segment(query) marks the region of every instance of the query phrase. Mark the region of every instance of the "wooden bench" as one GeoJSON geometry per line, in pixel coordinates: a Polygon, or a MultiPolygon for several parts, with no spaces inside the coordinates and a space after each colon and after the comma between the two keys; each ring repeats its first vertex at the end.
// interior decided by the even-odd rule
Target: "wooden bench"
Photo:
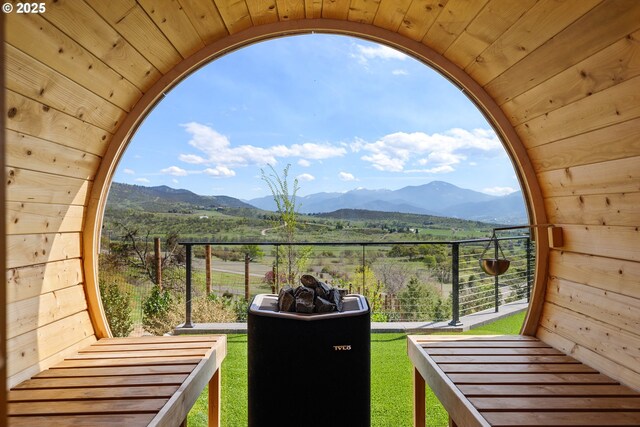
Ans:
{"type": "Polygon", "coordinates": [[[23,382],[10,390],[8,411],[11,427],[28,426],[137,426],[167,426],[174,427],[186,423],[187,414],[204,388],[209,382],[209,426],[219,426],[220,396],[220,365],[226,354],[226,336],[168,336],[166,337],[108,338],[100,340],[69,358],[23,382]]]}
{"type": "Polygon", "coordinates": [[[414,366],[414,426],[425,426],[425,380],[450,415],[450,425],[463,427],[484,426],[640,426],[640,393],[619,383],[534,337],[521,336],[421,336],[408,336],[408,355],[414,366]]]}

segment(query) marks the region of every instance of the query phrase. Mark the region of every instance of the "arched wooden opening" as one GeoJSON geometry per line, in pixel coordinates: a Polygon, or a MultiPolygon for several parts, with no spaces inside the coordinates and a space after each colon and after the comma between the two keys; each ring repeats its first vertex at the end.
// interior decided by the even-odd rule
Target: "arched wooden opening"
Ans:
{"type": "Polygon", "coordinates": [[[640,162],[639,56],[640,4],[636,0],[542,1],[503,2],[498,0],[432,2],[428,0],[401,1],[315,0],[239,1],[211,0],[68,1],[46,2],[47,10],[43,15],[5,14],[5,107],[6,193],[7,334],[8,382],[13,385],[49,365],[66,352],[70,352],[107,333],[96,296],[93,253],[107,184],[121,149],[140,120],[165,89],[207,60],[264,38],[314,31],[356,35],[396,47],[441,70],[470,94],[495,124],[516,164],[535,222],[551,222],[564,227],[565,246],[539,254],[534,306],[525,330],[632,387],[640,388],[638,323],[640,262],[639,228],[640,162]]]}

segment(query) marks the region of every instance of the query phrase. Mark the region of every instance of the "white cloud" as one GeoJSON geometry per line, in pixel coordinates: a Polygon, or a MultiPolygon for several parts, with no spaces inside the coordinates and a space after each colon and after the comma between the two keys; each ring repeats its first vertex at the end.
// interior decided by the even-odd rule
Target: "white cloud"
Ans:
{"type": "Polygon", "coordinates": [[[135,171],[129,168],[125,168],[123,171],[123,173],[131,175],[135,175],[135,171]]]}
{"type": "Polygon", "coordinates": [[[176,179],[172,179],[172,183],[177,184],[180,182],[176,179]]]}
{"type": "Polygon", "coordinates": [[[476,162],[472,161],[467,164],[470,166],[476,166],[479,164],[476,162]]]}
{"type": "Polygon", "coordinates": [[[375,59],[390,60],[404,60],[408,58],[408,56],[399,51],[384,45],[367,45],[357,44],[355,45],[357,52],[351,55],[363,64],[367,64],[369,60],[375,59]]]}
{"type": "Polygon", "coordinates": [[[303,167],[307,167],[311,166],[311,162],[305,159],[300,159],[297,164],[303,167]]]}
{"type": "Polygon", "coordinates": [[[338,175],[340,180],[345,181],[356,181],[356,179],[354,175],[350,173],[346,172],[340,172],[338,175]]]}
{"type": "Polygon", "coordinates": [[[496,196],[502,196],[510,194],[517,191],[517,190],[511,187],[503,187],[497,186],[495,187],[485,188],[481,191],[485,193],[496,196]]]}
{"type": "Polygon", "coordinates": [[[208,168],[203,171],[204,174],[217,177],[231,177],[236,175],[235,171],[232,170],[224,166],[220,165],[219,165],[214,168],[208,168]]]}
{"type": "Polygon", "coordinates": [[[313,175],[306,173],[299,175],[297,177],[298,180],[303,182],[307,182],[315,180],[315,178],[313,175]]]}
{"type": "Polygon", "coordinates": [[[138,178],[134,181],[142,183],[150,183],[151,181],[149,179],[145,178],[138,178]]]}
{"type": "Polygon", "coordinates": [[[160,172],[164,174],[168,174],[174,176],[185,176],[189,173],[186,170],[176,166],[172,166],[161,170],[160,172]]]}
{"type": "Polygon", "coordinates": [[[392,71],[393,76],[394,75],[407,75],[409,74],[408,71],[407,71],[403,69],[396,69],[392,71]]]}
{"type": "Polygon", "coordinates": [[[345,147],[333,145],[328,143],[308,143],[287,145],[279,145],[268,147],[260,147],[249,145],[232,146],[230,139],[219,133],[209,126],[194,122],[182,125],[191,136],[188,144],[200,152],[196,154],[192,153],[179,154],[179,160],[189,164],[211,166],[205,173],[217,176],[235,176],[234,168],[252,165],[263,166],[267,164],[276,164],[278,158],[300,157],[299,164],[306,166],[312,164],[306,159],[320,160],[343,156],[348,152],[345,147]]]}
{"type": "Polygon", "coordinates": [[[443,133],[436,133],[431,135],[421,132],[410,133],[400,132],[387,135],[372,143],[359,140],[350,145],[353,152],[363,151],[368,154],[363,155],[360,159],[370,163],[374,168],[382,171],[401,172],[447,173],[455,170],[454,166],[467,159],[469,155],[491,152],[502,149],[500,141],[493,131],[484,129],[477,129],[470,131],[455,128],[443,133]],[[413,168],[409,166],[420,166],[420,168],[413,168]]]}

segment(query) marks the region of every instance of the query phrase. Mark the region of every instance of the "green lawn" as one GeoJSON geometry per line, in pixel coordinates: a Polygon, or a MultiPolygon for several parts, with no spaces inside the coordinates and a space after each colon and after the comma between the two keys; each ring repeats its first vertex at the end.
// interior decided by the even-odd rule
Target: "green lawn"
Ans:
{"type": "MultiPolygon", "coordinates": [[[[371,378],[371,414],[373,427],[399,427],[412,425],[412,385],[413,369],[406,352],[406,334],[371,334],[372,367],[371,378]]],[[[222,365],[222,425],[226,427],[243,427],[247,425],[247,335],[228,335],[228,353],[222,365]]],[[[499,320],[470,331],[464,334],[518,334],[525,316],[524,312],[499,320]]],[[[444,427],[448,425],[448,416],[433,394],[427,389],[426,401],[427,415],[427,425],[431,427],[444,427]]],[[[188,421],[190,427],[206,426],[207,408],[207,391],[206,388],[190,413],[188,421]]]]}

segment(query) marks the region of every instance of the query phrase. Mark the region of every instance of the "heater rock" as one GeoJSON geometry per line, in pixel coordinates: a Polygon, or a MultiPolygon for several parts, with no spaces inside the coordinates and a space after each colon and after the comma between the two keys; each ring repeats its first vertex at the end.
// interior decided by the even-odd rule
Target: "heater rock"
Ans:
{"type": "Polygon", "coordinates": [[[294,291],[296,304],[295,305],[296,312],[301,313],[313,313],[314,309],[314,303],[315,293],[313,289],[305,286],[300,286],[294,291]]]}
{"type": "Polygon", "coordinates": [[[294,291],[292,287],[287,285],[282,288],[281,289],[278,296],[278,305],[279,311],[284,312],[295,312],[296,308],[296,299],[294,295],[294,291]]]}
{"type": "Polygon", "coordinates": [[[320,281],[318,281],[318,283],[315,289],[316,294],[321,297],[326,299],[327,298],[328,298],[329,291],[331,290],[331,286],[330,286],[324,282],[320,281]]]}
{"type": "Polygon", "coordinates": [[[313,276],[309,275],[302,275],[300,279],[302,285],[311,288],[316,288],[320,282],[313,276]]]}
{"type": "Polygon", "coordinates": [[[319,296],[316,296],[315,301],[315,308],[316,312],[321,313],[325,313],[332,312],[336,310],[336,305],[333,303],[319,296]]]}
{"type": "Polygon", "coordinates": [[[343,312],[343,297],[341,293],[342,290],[338,290],[338,289],[333,288],[329,291],[327,299],[334,304],[335,304],[336,308],[339,312],[343,312]]]}

